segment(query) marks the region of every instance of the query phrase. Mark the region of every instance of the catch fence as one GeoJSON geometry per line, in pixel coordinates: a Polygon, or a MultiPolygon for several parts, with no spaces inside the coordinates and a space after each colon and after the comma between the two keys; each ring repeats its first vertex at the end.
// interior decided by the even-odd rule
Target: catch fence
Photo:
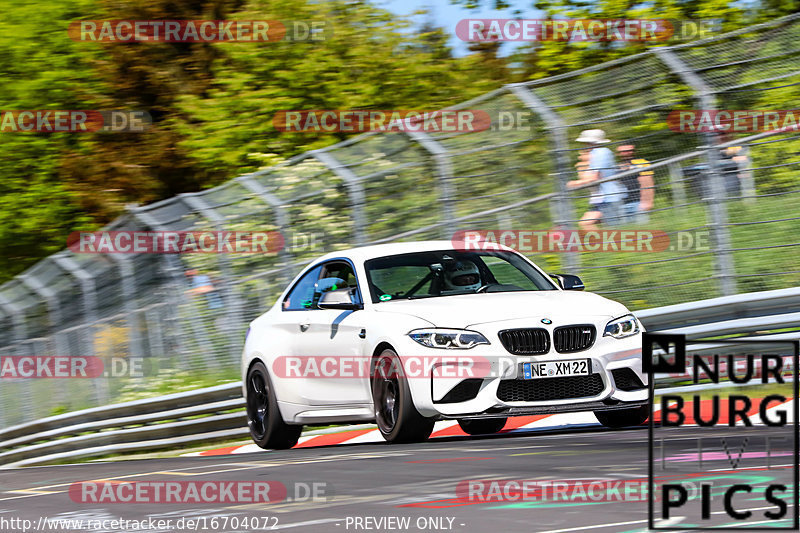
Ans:
{"type": "MultiPolygon", "coordinates": [[[[620,301],[636,310],[732,294],[796,286],[800,280],[800,210],[800,131],[708,134],[675,130],[668,125],[675,110],[705,109],[758,110],[792,109],[800,94],[800,14],[701,41],[649,51],[559,76],[509,85],[455,107],[487,111],[493,127],[478,132],[371,132],[296,157],[282,164],[233,179],[213,189],[181,195],[146,206],[132,206],[107,230],[186,231],[279,231],[285,238],[283,250],[269,254],[83,254],[65,250],[47,258],[0,287],[0,355],[23,356],[69,355],[145,361],[146,376],[102,376],[92,379],[3,379],[0,389],[0,428],[62,412],[178,390],[189,378],[236,379],[241,348],[248,322],[272,305],[285,284],[310,260],[326,252],[373,243],[451,238],[457,230],[528,230],[574,229],[589,208],[590,188],[570,188],[581,145],[574,141],[583,129],[604,129],[611,149],[633,144],[636,157],[646,159],[653,174],[654,203],[647,220],[606,220],[601,228],[664,231],[674,248],[650,253],[531,250],[525,253],[548,271],[579,274],[590,290],[620,301]],[[214,287],[211,293],[191,290],[201,284],[214,287]],[[525,124],[508,124],[524,116],[525,124]]],[[[619,171],[608,182],[638,175],[638,171],[619,171]]]]}

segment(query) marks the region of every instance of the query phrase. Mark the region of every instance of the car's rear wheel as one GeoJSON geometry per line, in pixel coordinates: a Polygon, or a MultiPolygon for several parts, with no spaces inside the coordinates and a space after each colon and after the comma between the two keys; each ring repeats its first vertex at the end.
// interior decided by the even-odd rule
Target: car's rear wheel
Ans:
{"type": "Polygon", "coordinates": [[[503,429],[507,421],[507,418],[492,418],[490,419],[462,419],[458,420],[458,424],[464,432],[470,435],[476,435],[496,433],[503,429]]]}
{"type": "Polygon", "coordinates": [[[423,416],[415,409],[407,380],[403,372],[399,356],[391,349],[386,349],[376,358],[371,379],[372,396],[377,425],[384,439],[390,442],[399,443],[421,442],[427,439],[433,430],[434,420],[423,416]]]}
{"type": "Polygon", "coordinates": [[[649,408],[646,404],[639,407],[628,409],[605,411],[595,411],[594,413],[600,423],[605,426],[611,428],[618,428],[630,426],[637,426],[646,421],[649,415],[649,408]]]}
{"type": "Polygon", "coordinates": [[[289,425],[284,422],[281,416],[266,367],[262,362],[258,361],[252,365],[247,375],[246,388],[247,393],[246,408],[250,433],[252,438],[256,444],[265,449],[287,449],[292,447],[298,442],[302,429],[302,425],[289,425]]]}

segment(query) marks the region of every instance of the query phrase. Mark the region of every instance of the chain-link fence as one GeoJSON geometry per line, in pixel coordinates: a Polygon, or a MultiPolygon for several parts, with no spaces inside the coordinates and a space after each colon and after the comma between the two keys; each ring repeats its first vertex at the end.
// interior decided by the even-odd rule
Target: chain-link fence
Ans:
{"type": "MultiPolygon", "coordinates": [[[[645,216],[623,219],[608,214],[600,226],[611,230],[645,228],[667,234],[674,248],[648,253],[535,250],[526,253],[548,271],[580,274],[589,289],[639,309],[735,293],[798,285],[799,273],[800,134],[796,131],[740,135],[682,132],[668,126],[670,113],[680,109],[791,109],[800,92],[800,15],[678,47],[664,47],[564,75],[505,87],[456,107],[484,110],[492,117],[492,128],[478,132],[445,133],[401,132],[366,133],[325,149],[305,153],[281,165],[239,177],[213,189],[130,209],[107,230],[206,230],[281,231],[287,245],[274,254],[80,254],[65,250],[44,260],[0,288],[0,355],[24,356],[75,355],[142,361],[149,377],[78,379],[3,379],[0,394],[0,427],[60,412],[171,391],[188,377],[235,378],[247,323],[268,308],[301,266],[322,253],[372,243],[452,237],[456,230],[541,230],[579,227],[585,212],[594,210],[591,187],[571,188],[582,146],[574,141],[583,129],[604,129],[611,149],[633,144],[636,158],[648,160],[652,181],[653,204],[645,216]],[[192,291],[200,278],[211,292],[192,291]],[[509,116],[527,120],[507,127],[509,116]]],[[[641,172],[618,167],[608,183],[640,178],[641,172]]]]}

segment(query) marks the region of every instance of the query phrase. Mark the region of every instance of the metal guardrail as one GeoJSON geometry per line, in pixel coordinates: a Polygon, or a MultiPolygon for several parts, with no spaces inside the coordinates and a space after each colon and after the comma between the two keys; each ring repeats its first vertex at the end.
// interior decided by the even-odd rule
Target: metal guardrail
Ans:
{"type": "Polygon", "coordinates": [[[193,408],[199,405],[240,397],[241,383],[237,387],[233,384],[226,384],[217,386],[158,397],[93,408],[50,417],[0,430],[0,448],[4,447],[6,441],[34,433],[39,433],[51,430],[63,430],[74,425],[119,418],[171,410],[187,407],[193,408]]]}
{"type": "Polygon", "coordinates": [[[78,411],[46,418],[0,430],[0,465],[11,466],[34,465],[135,451],[162,449],[191,442],[208,442],[247,436],[246,419],[242,410],[245,402],[241,396],[241,383],[232,383],[213,387],[78,411]]]}
{"type": "Polygon", "coordinates": [[[800,312],[800,287],[790,288],[741,294],[691,302],[643,310],[635,313],[649,331],[663,331],[679,328],[690,337],[706,337],[727,334],[730,328],[735,333],[755,333],[761,330],[800,326],[800,321],[797,317],[800,312]]]}
{"type": "MultiPolygon", "coordinates": [[[[712,339],[723,336],[751,334],[742,338],[774,341],[800,339],[800,331],[784,333],[768,333],[773,330],[800,327],[800,287],[790,288],[728,296],[644,310],[634,313],[642,322],[647,330],[652,332],[685,334],[689,339],[712,339]]],[[[723,354],[730,350],[736,350],[741,347],[733,343],[720,339],[694,345],[691,352],[700,354],[709,353],[723,354]]],[[[687,381],[691,377],[688,371],[681,374],[660,375],[656,382],[665,385],[687,381]]],[[[793,370],[794,359],[789,357],[784,360],[784,370],[793,370]]]]}
{"type": "MultiPolygon", "coordinates": [[[[240,382],[64,414],[4,429],[0,433],[0,468],[34,465],[137,451],[155,450],[186,444],[247,437],[248,433],[240,382]]],[[[778,340],[800,339],[800,331],[767,334],[771,330],[800,325],[800,287],[722,297],[646,310],[635,313],[649,331],[685,333],[691,338],[711,338],[732,333],[757,334],[746,338],[778,340]]],[[[696,346],[698,351],[719,350],[731,345],[722,339],[696,346]]],[[[656,382],[666,385],[686,378],[679,376],[664,376],[656,382]]]]}

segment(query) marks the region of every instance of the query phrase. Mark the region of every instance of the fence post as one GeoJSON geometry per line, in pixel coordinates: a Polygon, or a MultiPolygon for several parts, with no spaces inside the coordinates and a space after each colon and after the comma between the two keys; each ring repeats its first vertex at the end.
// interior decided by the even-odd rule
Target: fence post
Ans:
{"type": "Polygon", "coordinates": [[[360,179],[350,169],[346,167],[325,149],[320,149],[309,152],[312,156],[322,163],[344,181],[348,189],[350,203],[353,210],[352,215],[354,226],[354,234],[355,244],[360,245],[365,244],[367,240],[365,218],[363,210],[365,208],[366,202],[363,186],[360,179]]]}
{"type": "Polygon", "coordinates": [[[291,280],[291,275],[287,271],[289,266],[293,261],[293,253],[286,245],[286,238],[289,236],[290,224],[289,216],[280,199],[267,191],[267,190],[261,183],[254,179],[253,174],[248,174],[234,179],[250,192],[254,194],[272,209],[274,210],[275,219],[275,223],[281,233],[284,237],[284,245],[278,252],[284,266],[283,272],[279,278],[287,283],[291,280]]]}
{"type": "MultiPolygon", "coordinates": [[[[43,300],[46,302],[48,309],[48,320],[50,328],[49,336],[51,336],[53,341],[54,355],[60,356],[73,355],[68,354],[61,341],[61,336],[57,333],[57,329],[63,322],[60,303],[56,294],[52,289],[44,285],[35,275],[25,273],[18,276],[22,283],[43,300]]],[[[44,354],[33,354],[36,355],[46,355],[44,354]]]]}
{"type": "MultiPolygon", "coordinates": [[[[167,290],[175,290],[175,296],[172,300],[173,305],[169,306],[177,332],[175,337],[180,355],[180,367],[185,370],[190,368],[190,362],[186,360],[186,349],[182,341],[183,337],[183,328],[179,308],[181,303],[188,304],[187,299],[183,290],[183,265],[177,254],[160,254],[160,261],[163,265],[163,271],[172,283],[166,285],[167,290]]],[[[201,345],[201,356],[209,368],[217,362],[210,356],[213,348],[204,328],[199,327],[197,320],[189,320],[190,326],[193,330],[196,342],[201,345]]],[[[145,228],[160,231],[168,230],[167,226],[161,223],[144,209],[133,204],[128,204],[125,209],[145,228]]]]}
{"type": "MultiPolygon", "coordinates": [[[[27,330],[25,322],[24,314],[20,308],[9,300],[0,291],[0,306],[6,314],[10,316],[13,324],[14,340],[14,347],[13,354],[21,356],[30,354],[22,352],[22,344],[27,337],[27,330]]],[[[20,404],[31,411],[34,415],[29,419],[34,419],[35,415],[34,404],[30,380],[25,380],[17,383],[22,392],[18,394],[21,398],[20,404]]],[[[10,424],[14,424],[20,421],[12,418],[10,424]]],[[[4,416],[4,423],[9,423],[8,418],[4,416]]],[[[23,420],[26,417],[18,417],[23,420]]]]}
{"type": "MultiPolygon", "coordinates": [[[[510,84],[505,86],[529,109],[542,119],[549,134],[551,144],[555,153],[555,165],[558,194],[555,199],[556,225],[561,228],[570,229],[574,226],[575,217],[567,186],[571,174],[567,135],[567,127],[564,120],[523,84],[510,84]]],[[[564,252],[566,268],[570,273],[579,274],[579,256],[577,252],[564,252]]]]}
{"type": "Polygon", "coordinates": [[[752,161],[749,156],[749,149],[745,146],[744,150],[746,151],[747,155],[743,162],[736,162],[739,170],[738,175],[741,185],[741,190],[743,198],[743,202],[748,205],[754,205],[756,202],[756,193],[754,177],[752,169],[752,161]]]}
{"type": "MultiPolygon", "coordinates": [[[[231,263],[227,253],[219,253],[218,260],[223,280],[222,285],[223,300],[226,305],[225,315],[228,320],[228,332],[217,332],[225,335],[226,343],[230,349],[230,358],[233,363],[239,360],[240,353],[237,354],[235,336],[238,330],[242,342],[244,338],[245,326],[242,309],[241,301],[235,290],[231,268],[231,263]]],[[[178,195],[178,199],[187,205],[193,211],[198,213],[213,224],[218,231],[224,231],[225,219],[210,206],[205,201],[198,193],[184,193],[178,195]]]]}
{"type": "MultiPolygon", "coordinates": [[[[128,331],[128,356],[130,365],[137,360],[141,361],[144,370],[144,351],[142,345],[142,337],[140,325],[142,324],[140,313],[136,308],[136,302],[135,279],[131,259],[124,254],[108,254],[109,259],[116,263],[120,274],[121,290],[126,317],[125,318],[128,331]]],[[[144,376],[134,376],[134,380],[140,387],[144,376]]]]}
{"type": "MultiPolygon", "coordinates": [[[[671,190],[674,204],[682,206],[687,203],[687,198],[684,183],[683,172],[679,164],[675,163],[670,163],[668,166],[668,171],[671,190]]],[[[685,213],[685,207],[681,207],[681,211],[685,213]]]]}
{"type": "Polygon", "coordinates": [[[144,353],[142,347],[142,341],[139,316],[136,307],[135,279],[131,260],[122,254],[108,254],[109,259],[115,262],[120,272],[121,288],[122,295],[124,300],[123,305],[125,309],[127,326],[129,331],[128,338],[130,355],[134,358],[144,358],[144,353]]]}
{"type": "MultiPolygon", "coordinates": [[[[7,388],[0,390],[0,429],[12,424],[7,423],[5,416],[6,402],[4,394],[10,393],[9,387],[5,387],[7,388]]],[[[0,321],[1,321],[7,318],[9,322],[12,320],[11,316],[7,314],[6,309],[0,304],[0,321]]],[[[4,341],[2,346],[7,346],[12,344],[11,337],[10,335],[7,337],[10,342],[6,345],[4,341]]],[[[4,337],[5,342],[6,337],[4,337]]]]}
{"type": "Polygon", "coordinates": [[[449,154],[447,149],[425,132],[419,131],[406,131],[406,133],[412,140],[416,142],[432,156],[436,166],[438,180],[440,188],[440,199],[442,207],[442,224],[440,227],[440,238],[448,240],[452,238],[452,234],[457,228],[451,227],[448,223],[456,218],[456,214],[453,206],[454,196],[455,192],[452,185],[453,171],[449,154]]]}
{"type": "MultiPolygon", "coordinates": [[[[714,248],[716,278],[718,278],[722,295],[731,295],[736,293],[735,272],[727,223],[727,213],[724,177],[720,171],[719,160],[719,153],[715,147],[716,141],[712,133],[706,131],[703,135],[706,145],[705,150],[709,168],[709,186],[710,196],[707,200],[709,208],[711,237],[714,248]]],[[[716,106],[713,96],[714,92],[697,73],[693,70],[675,54],[665,47],[657,47],[652,50],[658,58],[677,75],[693,90],[695,99],[701,109],[714,110],[716,106]]]]}
{"type": "MultiPolygon", "coordinates": [[[[83,330],[85,343],[90,356],[96,356],[95,345],[94,327],[97,323],[97,306],[96,285],[93,276],[85,270],[73,259],[69,256],[67,251],[62,251],[52,256],[54,262],[63,270],[75,278],[81,287],[86,324],[83,330]]],[[[94,385],[97,404],[103,405],[109,402],[109,391],[108,377],[91,379],[94,385]]]]}
{"type": "MultiPolygon", "coordinates": [[[[56,294],[53,290],[45,285],[34,274],[25,273],[18,275],[18,279],[31,291],[44,301],[46,302],[48,310],[49,337],[53,343],[44,342],[40,343],[30,343],[33,349],[31,355],[35,356],[44,356],[48,355],[63,356],[73,356],[64,347],[61,341],[61,335],[57,333],[57,328],[62,322],[60,303],[56,294]],[[50,354],[45,352],[50,349],[54,351],[50,354]],[[36,344],[40,344],[41,350],[37,348],[36,344]]],[[[44,402],[33,398],[39,408],[45,407],[44,402]]],[[[52,401],[53,397],[51,396],[46,399],[52,401]]],[[[52,404],[46,406],[51,408],[52,404]]]]}

